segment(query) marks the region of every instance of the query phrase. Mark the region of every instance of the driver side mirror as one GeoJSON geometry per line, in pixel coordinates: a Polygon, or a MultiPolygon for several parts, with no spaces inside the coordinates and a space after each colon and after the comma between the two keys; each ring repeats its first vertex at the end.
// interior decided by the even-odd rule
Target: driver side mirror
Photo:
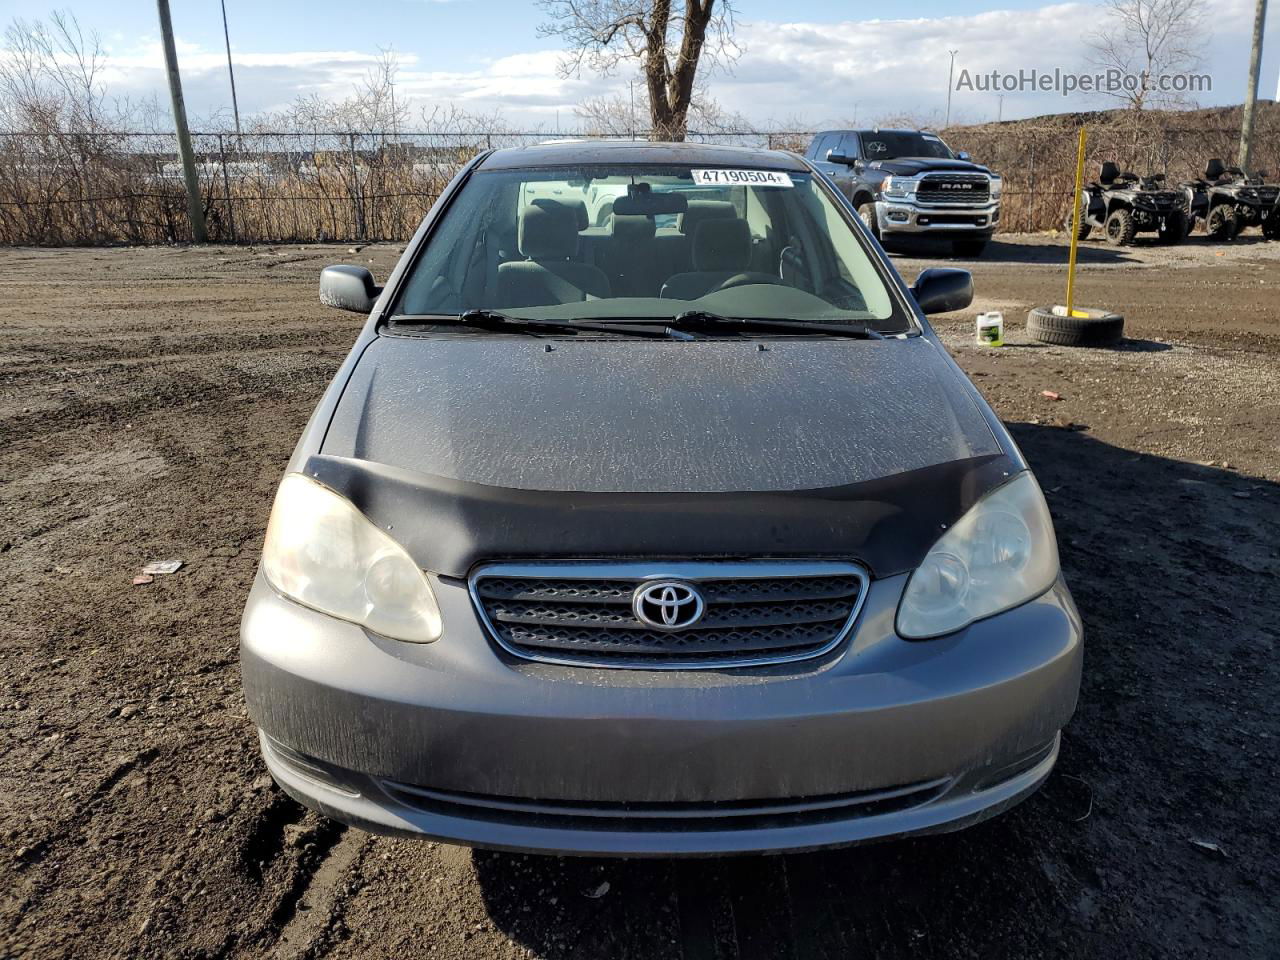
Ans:
{"type": "Polygon", "coordinates": [[[381,287],[377,286],[370,271],[364,267],[349,265],[331,265],[322,270],[319,286],[319,297],[322,304],[339,309],[368,314],[382,291],[381,287]]]}
{"type": "Polygon", "coordinates": [[[929,315],[964,309],[972,303],[974,293],[972,277],[969,271],[951,268],[929,268],[920,273],[911,289],[912,294],[923,313],[929,315]]]}
{"type": "Polygon", "coordinates": [[[971,161],[971,155],[966,151],[959,151],[957,154],[957,159],[964,161],[971,161]]]}

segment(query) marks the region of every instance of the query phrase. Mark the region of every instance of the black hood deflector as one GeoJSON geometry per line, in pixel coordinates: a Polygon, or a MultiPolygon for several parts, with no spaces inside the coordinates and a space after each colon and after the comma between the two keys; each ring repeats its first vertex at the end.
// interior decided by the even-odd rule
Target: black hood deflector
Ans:
{"type": "Polygon", "coordinates": [[[509,559],[694,559],[828,557],[858,560],[880,578],[916,568],[936,539],[986,493],[1000,485],[1023,467],[1002,453],[951,461],[854,484],[816,489],[754,492],[654,493],[580,492],[512,489],[430,475],[356,459],[318,455],[307,460],[305,473],[351,500],[367,517],[401,543],[422,568],[462,579],[479,562],[509,559]]]}

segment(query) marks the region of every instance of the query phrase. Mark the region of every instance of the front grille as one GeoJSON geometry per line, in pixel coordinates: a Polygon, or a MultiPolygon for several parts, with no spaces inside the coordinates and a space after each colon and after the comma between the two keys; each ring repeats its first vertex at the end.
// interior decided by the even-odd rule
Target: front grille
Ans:
{"type": "Polygon", "coordinates": [[[849,631],[867,589],[868,577],[860,567],[848,563],[790,561],[665,563],[648,562],[492,564],[478,569],[469,583],[477,611],[492,638],[507,651],[529,659],[596,666],[686,669],[785,662],[817,656],[834,648],[849,631]],[[687,626],[647,623],[639,617],[634,601],[639,590],[665,580],[693,588],[703,598],[701,616],[687,626]]]}
{"type": "Polygon", "coordinates": [[[916,199],[919,204],[985,204],[989,202],[989,178],[984,174],[939,174],[924,177],[917,188],[916,199]]]}
{"type": "Polygon", "coordinates": [[[951,779],[944,778],[879,790],[860,791],[803,798],[694,802],[583,802],[491,796],[427,788],[386,779],[377,781],[387,794],[397,802],[428,813],[530,827],[667,832],[698,830],[746,830],[803,826],[875,816],[919,807],[940,797],[951,784],[951,779]]]}

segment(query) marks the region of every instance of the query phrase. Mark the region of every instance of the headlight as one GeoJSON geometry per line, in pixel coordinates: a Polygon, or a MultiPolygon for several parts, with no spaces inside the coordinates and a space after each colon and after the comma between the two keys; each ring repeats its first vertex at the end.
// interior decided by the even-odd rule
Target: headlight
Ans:
{"type": "Polygon", "coordinates": [[[905,197],[916,189],[918,180],[909,178],[888,176],[883,182],[881,188],[883,195],[890,197],[905,197]]]}
{"type": "Polygon", "coordinates": [[[990,185],[990,197],[993,199],[1000,199],[1002,192],[1002,187],[1003,183],[1001,177],[995,176],[991,178],[990,185]]]}
{"type": "Polygon", "coordinates": [[[300,474],[287,474],[279,487],[266,534],[262,565],[266,578],[280,593],[310,608],[361,625],[386,637],[413,642],[432,642],[441,636],[441,614],[428,582],[403,547],[369,521],[353,504],[333,491],[300,474]]]}
{"type": "Polygon", "coordinates": [[[1021,604],[1045,592],[1054,582],[1060,570],[1056,542],[1049,513],[1039,486],[1030,472],[1025,472],[981,499],[935,543],[919,567],[913,572],[902,597],[897,616],[897,632],[902,637],[920,639],[952,633],[974,622],[1021,604]]]}

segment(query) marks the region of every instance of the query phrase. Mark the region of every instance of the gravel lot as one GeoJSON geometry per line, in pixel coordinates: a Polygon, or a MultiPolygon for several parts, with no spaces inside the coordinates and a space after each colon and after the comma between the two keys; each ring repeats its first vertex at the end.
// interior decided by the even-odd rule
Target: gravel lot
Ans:
{"type": "MultiPolygon", "coordinates": [[[[573,860],[478,853],[448,846],[373,838],[307,814],[274,787],[261,762],[237,683],[237,623],[257,558],[273,487],[306,418],[355,336],[361,318],[320,308],[314,291],[319,268],[330,261],[364,262],[385,277],[396,248],[315,247],[0,251],[0,789],[0,957],[680,957],[690,960],[851,957],[1275,957],[1280,948],[1280,850],[1275,829],[1280,551],[1280,245],[1246,237],[1228,246],[1085,248],[1080,301],[1125,312],[1131,339],[1118,350],[1075,350],[1031,344],[1021,330],[1026,309],[1061,298],[1064,241],[1039,236],[995,244],[975,269],[980,309],[1003,308],[1011,328],[1003,350],[972,345],[972,310],[937,323],[950,348],[1004,418],[1040,476],[1057,523],[1064,566],[1087,625],[1084,691],[1056,773],[1040,793],[1007,815],[957,835],[811,855],[682,862],[573,860]],[[185,561],[180,572],[132,586],[143,563],[166,557],[185,561]]],[[[937,261],[924,250],[897,259],[905,276],[937,261]]]]}

